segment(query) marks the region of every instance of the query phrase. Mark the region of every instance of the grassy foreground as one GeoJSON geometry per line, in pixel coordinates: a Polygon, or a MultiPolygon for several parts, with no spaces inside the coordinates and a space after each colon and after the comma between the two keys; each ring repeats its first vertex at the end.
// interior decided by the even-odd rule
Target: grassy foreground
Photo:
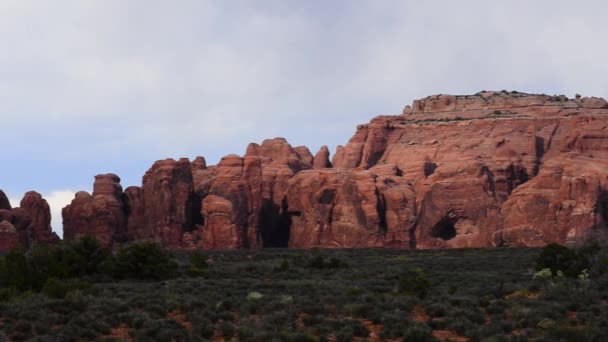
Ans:
{"type": "Polygon", "coordinates": [[[429,341],[433,340],[472,341],[603,341],[608,335],[608,283],[606,275],[597,278],[534,277],[536,261],[541,249],[496,249],[413,251],[379,249],[357,250],[273,250],[205,252],[193,259],[187,251],[174,253],[179,269],[171,278],[162,280],[105,279],[101,277],[84,277],[86,285],[73,286],[62,292],[47,283],[43,292],[27,291],[0,299],[0,340],[79,341],[97,340],[176,341],[236,340],[241,341],[429,341]]]}

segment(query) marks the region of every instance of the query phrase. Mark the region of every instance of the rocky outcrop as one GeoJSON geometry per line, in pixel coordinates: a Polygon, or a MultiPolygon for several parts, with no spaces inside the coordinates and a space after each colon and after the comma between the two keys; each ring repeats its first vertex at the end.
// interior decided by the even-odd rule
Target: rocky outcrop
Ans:
{"type": "Polygon", "coordinates": [[[56,243],[61,239],[53,232],[50,224],[51,220],[50,208],[47,202],[39,193],[32,191],[26,193],[20,203],[20,207],[12,208],[5,194],[0,189],[0,252],[6,252],[18,247],[26,248],[35,243],[56,243]]]}
{"type": "Polygon", "coordinates": [[[16,214],[16,222],[24,222],[25,218],[19,218],[29,214],[29,225],[27,225],[27,240],[32,242],[55,243],[60,240],[56,233],[52,231],[51,224],[51,217],[50,208],[46,200],[38,193],[34,191],[31,191],[26,193],[20,203],[20,207],[26,213],[20,214],[16,214]]]}
{"type": "Polygon", "coordinates": [[[193,181],[190,160],[183,158],[177,161],[170,159],[155,162],[153,166],[144,174],[141,192],[141,199],[143,203],[144,223],[145,231],[144,238],[157,238],[169,245],[179,245],[183,233],[190,230],[196,223],[194,217],[200,215],[200,203],[195,206],[193,199],[193,181]]]}
{"type": "Polygon", "coordinates": [[[315,155],[313,161],[313,168],[316,169],[330,168],[332,165],[329,158],[330,154],[328,147],[326,145],[322,145],[320,149],[315,155]]]}
{"type": "Polygon", "coordinates": [[[12,212],[12,208],[8,199],[8,198],[2,190],[0,190],[0,252],[6,252],[11,250],[21,245],[20,240],[19,234],[17,230],[14,226],[12,222],[14,221],[14,215],[12,212]]]}
{"type": "Polygon", "coordinates": [[[125,241],[127,219],[120,178],[114,174],[103,174],[95,176],[92,195],[83,191],[76,193],[74,200],[62,210],[64,234],[64,238],[70,240],[77,239],[86,235],[92,235],[105,244],[110,245],[114,242],[118,242],[125,241]]]}
{"type": "Polygon", "coordinates": [[[1,190],[0,191],[0,210],[10,210],[12,209],[8,198],[5,193],[1,190]]]}
{"type": "Polygon", "coordinates": [[[306,147],[292,147],[282,138],[269,139],[259,144],[250,144],[243,156],[228,155],[215,166],[208,166],[204,158],[157,161],[147,172],[140,187],[129,187],[123,194],[116,176],[97,176],[94,194],[78,193],[72,204],[63,211],[67,239],[88,232],[98,235],[108,244],[124,240],[157,239],[172,247],[216,249],[275,247],[350,247],[445,248],[499,246],[539,246],[552,242],[575,244],[590,238],[606,239],[608,210],[608,102],[598,98],[534,95],[515,92],[483,92],[467,96],[438,95],[415,101],[398,115],[382,115],[359,127],[346,145],[338,146],[331,162],[329,150],[325,145],[313,156],[306,147]]]}

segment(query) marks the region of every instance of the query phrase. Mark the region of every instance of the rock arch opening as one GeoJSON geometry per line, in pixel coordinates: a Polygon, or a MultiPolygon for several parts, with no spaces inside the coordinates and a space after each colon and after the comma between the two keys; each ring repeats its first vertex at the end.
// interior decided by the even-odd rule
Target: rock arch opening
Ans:
{"type": "Polygon", "coordinates": [[[453,239],[456,235],[456,231],[455,226],[456,220],[448,217],[444,217],[432,228],[430,234],[432,237],[441,239],[446,241],[453,239]]]}

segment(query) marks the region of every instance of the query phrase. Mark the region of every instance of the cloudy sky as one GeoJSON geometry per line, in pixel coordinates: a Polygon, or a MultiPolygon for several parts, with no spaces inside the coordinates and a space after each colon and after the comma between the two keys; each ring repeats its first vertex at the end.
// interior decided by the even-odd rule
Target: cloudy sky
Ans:
{"type": "Polygon", "coordinates": [[[53,228],[61,233],[60,208],[69,202],[77,190],[91,191],[94,174],[112,172],[121,175],[123,186],[140,185],[142,175],[155,159],[203,156],[212,164],[228,153],[243,154],[248,143],[278,136],[286,137],[293,145],[307,145],[314,153],[323,143],[333,148],[348,141],[358,123],[364,123],[377,114],[396,114],[414,99],[437,93],[469,94],[485,89],[503,89],[552,94],[608,96],[608,22],[605,18],[608,8],[606,1],[490,1],[294,0],[218,1],[90,0],[0,0],[0,188],[8,193],[15,207],[25,191],[38,190],[48,199],[53,209],[53,228]]]}

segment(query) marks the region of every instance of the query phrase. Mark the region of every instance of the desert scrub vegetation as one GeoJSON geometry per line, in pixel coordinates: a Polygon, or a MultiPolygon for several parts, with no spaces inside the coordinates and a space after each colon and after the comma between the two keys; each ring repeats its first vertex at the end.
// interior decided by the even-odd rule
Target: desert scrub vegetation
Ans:
{"type": "Polygon", "coordinates": [[[601,341],[608,332],[608,249],[596,246],[579,249],[551,246],[544,249],[500,248],[493,249],[415,250],[362,249],[356,250],[299,250],[277,249],[226,251],[168,251],[150,242],[126,246],[114,252],[104,249],[92,239],[52,247],[41,246],[26,252],[15,251],[0,258],[0,340],[66,340],[200,341],[217,340],[254,341],[379,341],[383,340],[424,341],[467,339],[473,341],[601,341]]]}

